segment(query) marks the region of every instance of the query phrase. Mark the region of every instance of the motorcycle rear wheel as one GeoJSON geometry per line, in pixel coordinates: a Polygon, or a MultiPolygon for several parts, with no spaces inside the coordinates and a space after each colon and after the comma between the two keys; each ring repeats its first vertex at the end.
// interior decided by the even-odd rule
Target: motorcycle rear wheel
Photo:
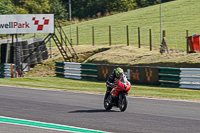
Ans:
{"type": "Polygon", "coordinates": [[[118,102],[118,106],[120,110],[120,111],[124,112],[126,110],[128,102],[125,95],[123,93],[121,99],[120,97],[118,102]]]}
{"type": "Polygon", "coordinates": [[[104,100],[104,108],[107,110],[111,110],[112,108],[112,97],[109,93],[109,95],[105,95],[104,100]]]}

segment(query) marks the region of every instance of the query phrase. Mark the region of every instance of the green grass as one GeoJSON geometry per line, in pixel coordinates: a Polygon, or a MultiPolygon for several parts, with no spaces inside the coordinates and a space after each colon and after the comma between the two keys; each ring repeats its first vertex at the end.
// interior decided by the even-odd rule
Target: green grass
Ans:
{"type": "MultiPolygon", "coordinates": [[[[138,45],[138,41],[137,30],[139,26],[141,29],[141,45],[149,45],[149,29],[153,30],[152,31],[152,39],[154,47],[160,47],[160,4],[151,6],[144,8],[139,9],[110,16],[100,18],[78,23],[72,25],[72,34],[73,44],[77,43],[76,31],[77,25],[79,28],[79,44],[87,44],[92,45],[92,26],[96,27],[95,28],[95,45],[109,44],[109,26],[113,27],[112,28],[112,44],[127,44],[126,37],[126,26],[129,25],[129,35],[130,45],[138,45]]],[[[169,49],[173,49],[186,50],[186,30],[189,30],[189,35],[199,34],[199,28],[200,17],[199,10],[200,0],[177,0],[169,2],[162,4],[162,30],[166,30],[166,38],[169,49]]],[[[64,29],[69,38],[70,32],[70,27],[65,25],[64,29]]],[[[31,34],[24,37],[25,38],[29,38],[34,36],[31,34]]],[[[38,34],[38,36],[44,36],[44,34],[38,34]]]]}
{"type": "MultiPolygon", "coordinates": [[[[106,89],[105,82],[93,81],[68,79],[56,77],[29,77],[31,78],[26,77],[28,78],[0,79],[0,84],[6,85],[21,86],[31,87],[38,88],[42,88],[57,89],[73,91],[91,92],[100,93],[105,93],[106,89]]],[[[150,97],[161,98],[178,99],[191,100],[195,100],[199,101],[200,99],[200,90],[178,89],[180,88],[166,88],[154,86],[153,86],[152,86],[132,85],[132,89],[130,90],[129,95],[137,96],[150,97]]]]}
{"type": "MultiPolygon", "coordinates": [[[[72,32],[73,42],[76,43],[76,27],[79,26],[79,44],[92,44],[92,26],[96,27],[95,28],[95,43],[99,45],[105,44],[109,44],[108,29],[109,25],[113,26],[112,27],[112,44],[126,44],[126,25],[129,25],[130,45],[137,45],[138,41],[137,40],[137,28],[140,27],[141,29],[141,44],[149,44],[149,29],[152,29],[153,40],[153,44],[155,47],[159,47],[159,43],[160,37],[159,39],[160,25],[160,5],[156,5],[152,6],[135,10],[114,15],[93,20],[72,25],[72,32]]],[[[189,30],[190,35],[199,33],[199,29],[198,27],[200,19],[199,9],[200,1],[196,0],[177,0],[172,2],[162,3],[162,29],[166,31],[166,38],[169,48],[174,49],[179,48],[177,49],[185,50],[186,46],[186,40],[185,38],[186,34],[186,30],[189,30]],[[177,46],[175,45],[177,41],[177,46]]],[[[69,34],[69,26],[65,27],[64,28],[68,36],[69,34]]]]}

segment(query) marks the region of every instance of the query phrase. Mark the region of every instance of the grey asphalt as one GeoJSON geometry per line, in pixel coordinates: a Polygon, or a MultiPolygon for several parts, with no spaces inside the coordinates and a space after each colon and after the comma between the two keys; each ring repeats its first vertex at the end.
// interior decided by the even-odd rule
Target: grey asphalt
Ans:
{"type": "MultiPolygon", "coordinates": [[[[181,101],[163,100],[143,98],[128,97],[128,109],[124,112],[120,112],[118,108],[114,108],[110,111],[105,111],[103,105],[103,100],[104,96],[101,95],[63,91],[55,91],[32,89],[16,87],[0,86],[0,116],[10,117],[24,119],[38,121],[52,123],[66,125],[79,127],[118,133],[200,133],[200,102],[189,102],[181,101]]],[[[5,128],[5,124],[0,123],[0,131],[5,128]]],[[[38,130],[30,128],[31,131],[38,130]]],[[[14,128],[10,128],[13,129],[13,133],[15,133],[14,128]]],[[[45,133],[46,129],[44,132],[40,132],[45,133]]]]}

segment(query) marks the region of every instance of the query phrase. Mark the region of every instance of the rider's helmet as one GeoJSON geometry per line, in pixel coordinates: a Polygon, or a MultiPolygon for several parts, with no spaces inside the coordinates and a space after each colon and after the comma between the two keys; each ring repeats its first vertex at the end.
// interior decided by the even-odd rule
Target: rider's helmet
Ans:
{"type": "Polygon", "coordinates": [[[124,73],[122,68],[118,67],[115,72],[115,74],[118,79],[122,78],[124,73]]]}

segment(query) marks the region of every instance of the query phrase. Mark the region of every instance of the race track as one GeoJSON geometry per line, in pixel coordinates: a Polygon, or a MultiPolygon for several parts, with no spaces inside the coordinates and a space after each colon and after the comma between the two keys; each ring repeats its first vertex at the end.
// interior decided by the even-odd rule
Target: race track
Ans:
{"type": "MultiPolygon", "coordinates": [[[[118,108],[114,108],[110,111],[105,111],[103,105],[103,100],[104,96],[99,94],[80,93],[76,92],[43,90],[16,87],[0,86],[0,116],[5,117],[22,119],[34,121],[58,124],[78,127],[97,130],[108,132],[125,133],[195,133],[200,133],[200,102],[177,101],[173,100],[164,100],[144,98],[128,97],[128,109],[124,112],[120,112],[118,108]]],[[[40,129],[32,127],[26,127],[18,125],[14,125],[0,122],[0,132],[3,133],[39,133],[53,133],[58,131],[54,131],[46,129],[40,129]]]]}

